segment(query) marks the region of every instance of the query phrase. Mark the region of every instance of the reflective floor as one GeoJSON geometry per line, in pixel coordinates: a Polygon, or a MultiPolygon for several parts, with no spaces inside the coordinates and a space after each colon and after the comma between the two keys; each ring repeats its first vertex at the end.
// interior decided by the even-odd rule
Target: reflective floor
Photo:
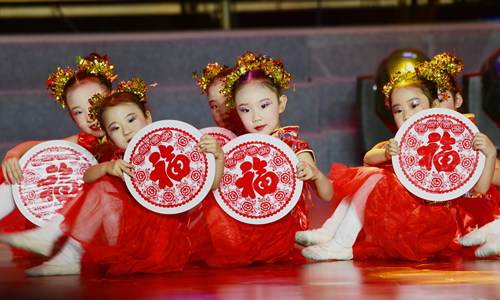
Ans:
{"type": "MultiPolygon", "coordinates": [[[[212,269],[201,263],[189,263],[182,273],[155,275],[137,275],[121,278],[108,277],[97,271],[84,271],[81,276],[31,278],[24,275],[24,269],[42,263],[40,258],[22,259],[13,259],[7,247],[0,245],[0,299],[196,299],[496,299],[500,298],[500,258],[482,259],[455,256],[443,257],[424,262],[413,262],[388,260],[312,262],[301,257],[298,245],[290,260],[268,265],[255,265],[233,269],[212,269]]],[[[312,227],[318,227],[328,214],[328,207],[320,204],[312,213],[315,217],[312,227]]]]}

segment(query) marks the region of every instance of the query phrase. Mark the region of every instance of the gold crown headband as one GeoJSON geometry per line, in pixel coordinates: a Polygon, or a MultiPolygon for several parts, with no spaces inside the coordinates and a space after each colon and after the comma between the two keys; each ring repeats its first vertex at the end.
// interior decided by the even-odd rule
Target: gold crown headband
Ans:
{"type": "MultiPolygon", "coordinates": [[[[76,63],[78,63],[77,67],[78,71],[97,76],[101,75],[111,82],[115,80],[117,76],[112,71],[115,65],[110,63],[108,56],[100,57],[91,54],[90,59],[85,59],[81,57],[77,57],[76,63]]],[[[60,67],[50,76],[46,82],[47,84],[46,90],[52,91],[51,96],[56,98],[56,102],[61,103],[62,107],[66,108],[66,100],[63,96],[67,82],[78,73],[67,67],[67,69],[61,69],[60,67]]]]}
{"type": "MultiPolygon", "coordinates": [[[[147,98],[146,95],[148,89],[148,85],[140,78],[136,78],[131,81],[125,82],[123,81],[117,84],[116,90],[113,93],[127,92],[135,95],[139,98],[140,102],[145,102],[147,98]]],[[[112,93],[108,94],[102,94],[99,92],[95,94],[88,100],[90,105],[89,110],[89,120],[93,121],[94,119],[96,122],[96,126],[100,128],[100,121],[98,118],[99,114],[106,99],[110,97],[112,93]]],[[[157,85],[156,83],[151,85],[153,87],[157,85]]]]}
{"type": "Polygon", "coordinates": [[[197,83],[202,90],[202,94],[208,93],[207,92],[208,86],[212,83],[213,79],[222,71],[228,68],[227,66],[220,66],[217,62],[213,64],[209,63],[202,73],[201,78],[198,78],[198,76],[196,72],[193,72],[193,77],[194,79],[198,79],[197,83]]]}
{"type": "Polygon", "coordinates": [[[386,97],[385,102],[386,106],[390,107],[389,98],[395,86],[402,85],[423,80],[427,80],[433,82],[438,90],[441,91],[445,100],[448,98],[447,91],[455,88],[452,83],[452,79],[455,79],[457,73],[462,71],[464,67],[460,58],[454,56],[449,53],[444,52],[443,54],[436,55],[432,61],[422,63],[416,66],[414,71],[405,69],[396,73],[391,79],[388,84],[384,86],[383,91],[386,97]]]}
{"type": "MultiPolygon", "coordinates": [[[[236,65],[233,71],[228,74],[223,80],[223,88],[219,91],[227,97],[227,105],[231,107],[235,106],[232,90],[233,90],[234,84],[240,77],[251,71],[260,69],[268,76],[272,79],[275,84],[279,87],[280,91],[291,88],[290,84],[292,76],[284,70],[284,68],[281,59],[275,60],[265,55],[258,57],[253,53],[248,50],[245,55],[238,57],[236,65]]],[[[295,83],[293,86],[295,92],[295,83]]]]}
{"type": "Polygon", "coordinates": [[[447,100],[448,96],[446,92],[453,89],[456,89],[452,82],[452,79],[456,79],[456,75],[463,70],[464,67],[461,59],[452,55],[449,53],[444,52],[443,54],[436,55],[432,61],[422,63],[422,64],[415,69],[416,73],[428,80],[436,83],[437,87],[443,94],[443,99],[447,100]]]}
{"type": "Polygon", "coordinates": [[[389,101],[391,93],[392,93],[396,86],[402,86],[419,81],[419,78],[417,74],[414,70],[409,69],[405,66],[402,70],[397,72],[392,76],[390,80],[383,88],[383,92],[385,95],[385,105],[390,108],[390,101],[389,101]]]}

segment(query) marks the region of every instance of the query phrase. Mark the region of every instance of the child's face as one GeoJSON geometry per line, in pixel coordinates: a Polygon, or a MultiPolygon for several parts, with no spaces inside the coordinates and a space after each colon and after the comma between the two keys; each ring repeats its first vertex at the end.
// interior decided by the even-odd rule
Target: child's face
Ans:
{"type": "Polygon", "coordinates": [[[103,88],[100,84],[93,82],[89,82],[78,86],[67,93],[66,98],[66,103],[69,109],[69,113],[71,117],[76,124],[82,132],[92,135],[96,137],[101,137],[105,135],[105,132],[100,128],[95,126],[96,121],[90,121],[88,116],[89,112],[89,104],[88,100],[97,92],[105,92],[103,88]]]}
{"type": "Polygon", "coordinates": [[[125,103],[117,106],[107,108],[102,115],[103,125],[106,130],[111,141],[120,149],[125,150],[127,147],[130,141],[135,135],[139,131],[147,125],[153,123],[149,111],[146,111],[146,117],[135,103],[125,103]]]}
{"type": "Polygon", "coordinates": [[[415,114],[426,109],[430,109],[428,98],[422,92],[419,88],[409,87],[403,87],[395,89],[391,96],[392,113],[396,124],[399,129],[405,121],[415,114]]]}
{"type": "Polygon", "coordinates": [[[279,102],[276,93],[258,83],[252,82],[242,87],[235,96],[236,109],[246,130],[250,133],[256,133],[271,134],[272,132],[280,127],[280,113],[284,111],[287,100],[286,96],[282,95],[279,102]]]}
{"type": "Polygon", "coordinates": [[[445,108],[457,111],[458,108],[462,106],[463,101],[462,97],[460,93],[456,93],[455,99],[450,91],[447,91],[446,93],[448,97],[447,100],[444,99],[441,91],[438,91],[438,102],[436,102],[436,106],[440,108],[445,108]]]}
{"type": "Polygon", "coordinates": [[[242,122],[235,109],[233,109],[226,105],[227,103],[227,98],[222,94],[218,91],[222,88],[222,82],[219,80],[215,80],[209,87],[207,92],[209,103],[214,121],[216,122],[217,126],[225,128],[231,131],[236,131],[242,126],[242,122]]]}

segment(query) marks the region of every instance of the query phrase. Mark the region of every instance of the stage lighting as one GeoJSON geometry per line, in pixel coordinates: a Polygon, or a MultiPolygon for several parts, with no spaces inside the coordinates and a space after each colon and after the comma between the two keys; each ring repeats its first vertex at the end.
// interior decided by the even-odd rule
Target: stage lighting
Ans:
{"type": "Polygon", "coordinates": [[[491,54],[488,58],[484,63],[481,69],[482,89],[482,102],[484,111],[491,117],[496,124],[500,127],[500,48],[491,53],[491,54]]]}
{"type": "Polygon", "coordinates": [[[413,70],[416,65],[429,60],[425,54],[419,50],[410,48],[405,48],[392,51],[385,59],[380,62],[375,76],[376,94],[375,98],[376,102],[376,112],[390,130],[395,133],[397,128],[393,118],[392,113],[385,105],[385,96],[382,91],[383,86],[387,84],[392,76],[397,72],[403,70],[405,67],[410,70],[413,70]]]}

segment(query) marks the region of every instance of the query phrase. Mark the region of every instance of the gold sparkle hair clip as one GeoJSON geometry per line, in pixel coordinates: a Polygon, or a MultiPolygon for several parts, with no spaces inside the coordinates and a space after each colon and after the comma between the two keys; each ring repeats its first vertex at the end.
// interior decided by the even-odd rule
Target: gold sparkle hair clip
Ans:
{"type": "Polygon", "coordinates": [[[66,83],[74,76],[75,76],[76,72],[67,67],[67,69],[63,69],[58,67],[57,71],[53,72],[53,74],[49,76],[48,80],[46,81],[47,85],[46,90],[48,91],[52,90],[51,98],[56,98],[56,104],[57,102],[61,103],[62,107],[66,109],[66,102],[63,96],[65,88],[66,83]]]}
{"type": "Polygon", "coordinates": [[[419,82],[419,78],[417,74],[414,70],[409,69],[405,66],[402,70],[397,72],[392,76],[390,80],[383,88],[383,92],[385,95],[385,105],[390,108],[390,98],[391,94],[396,88],[408,85],[415,82],[419,82]]]}
{"type": "Polygon", "coordinates": [[[452,55],[449,53],[445,52],[435,56],[432,61],[425,62],[418,66],[415,70],[418,75],[423,77],[430,81],[432,81],[436,84],[437,88],[441,91],[445,100],[447,100],[448,96],[447,91],[457,88],[453,85],[452,80],[456,80],[456,75],[463,70],[464,67],[461,59],[452,55]]]}
{"type": "Polygon", "coordinates": [[[109,58],[105,55],[101,57],[94,54],[89,54],[89,59],[85,59],[80,56],[77,57],[76,63],[78,63],[77,68],[80,71],[97,76],[102,76],[112,82],[116,79],[117,75],[114,75],[113,69],[116,65],[109,63],[109,58]]]}
{"type": "Polygon", "coordinates": [[[100,128],[100,121],[98,117],[101,109],[104,102],[111,94],[103,94],[99,92],[95,94],[88,100],[90,105],[89,106],[89,114],[88,116],[91,121],[95,120],[97,121],[95,126],[100,128]]]}
{"type": "Polygon", "coordinates": [[[209,63],[205,69],[204,69],[200,78],[198,78],[197,72],[193,72],[193,79],[197,79],[197,83],[202,90],[202,94],[208,93],[207,92],[208,86],[210,85],[214,78],[216,76],[222,71],[228,68],[227,66],[220,66],[217,62],[213,64],[209,63]]]}
{"type": "MultiPolygon", "coordinates": [[[[106,56],[101,57],[93,53],[88,56],[88,60],[79,56],[77,58],[76,63],[78,63],[77,68],[78,71],[97,76],[101,75],[111,82],[115,80],[117,76],[113,72],[114,64],[109,63],[109,58],[106,56]]],[[[76,75],[77,71],[73,71],[68,66],[66,70],[59,67],[53,74],[49,76],[48,80],[46,81],[47,85],[46,90],[52,91],[51,97],[55,97],[57,102],[61,103],[62,107],[66,109],[66,100],[63,96],[67,82],[76,75]]]]}
{"type": "MultiPolygon", "coordinates": [[[[139,98],[141,102],[146,100],[148,98],[146,95],[148,89],[148,85],[140,78],[135,78],[131,81],[125,82],[123,81],[117,84],[116,91],[117,92],[127,92],[131,93],[135,95],[139,98]]],[[[155,86],[158,84],[153,84],[155,85],[151,85],[151,86],[155,86]]]]}
{"type": "MultiPolygon", "coordinates": [[[[223,88],[219,91],[227,97],[227,105],[233,107],[234,107],[234,101],[232,92],[234,84],[240,77],[251,71],[260,69],[268,76],[269,76],[278,87],[280,91],[293,87],[289,86],[292,76],[286,72],[281,61],[281,59],[275,60],[265,55],[258,56],[248,50],[245,54],[237,58],[237,62],[234,71],[230,72],[223,80],[223,88]]],[[[295,85],[293,85],[294,90],[295,92],[295,85]]]]}

